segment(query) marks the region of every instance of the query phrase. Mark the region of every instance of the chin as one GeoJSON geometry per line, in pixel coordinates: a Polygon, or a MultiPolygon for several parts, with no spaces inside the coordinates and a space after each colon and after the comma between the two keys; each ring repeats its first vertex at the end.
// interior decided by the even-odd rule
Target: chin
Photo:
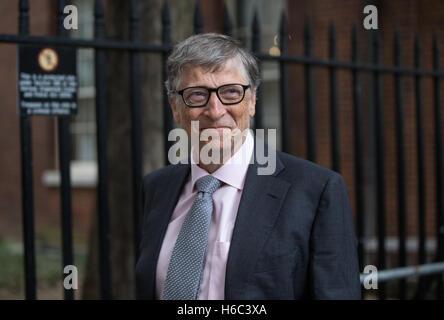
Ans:
{"type": "MultiPolygon", "coordinates": [[[[223,162],[223,156],[227,157],[227,154],[229,158],[231,155],[231,151],[232,147],[231,143],[231,139],[227,139],[225,143],[223,139],[217,139],[219,140],[215,140],[207,142],[202,144],[200,150],[200,157],[204,157],[208,154],[209,150],[213,150],[219,152],[219,164],[225,162],[224,160],[223,162]]],[[[212,155],[212,153],[210,153],[210,158],[212,155]]]]}

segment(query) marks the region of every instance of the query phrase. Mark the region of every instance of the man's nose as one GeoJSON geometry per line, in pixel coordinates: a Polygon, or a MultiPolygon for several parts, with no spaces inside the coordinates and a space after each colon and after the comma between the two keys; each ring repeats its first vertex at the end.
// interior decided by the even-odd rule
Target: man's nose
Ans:
{"type": "Polygon", "coordinates": [[[207,116],[208,116],[213,119],[218,119],[223,116],[226,112],[225,106],[222,104],[217,95],[216,92],[211,92],[209,100],[205,109],[207,116]]]}

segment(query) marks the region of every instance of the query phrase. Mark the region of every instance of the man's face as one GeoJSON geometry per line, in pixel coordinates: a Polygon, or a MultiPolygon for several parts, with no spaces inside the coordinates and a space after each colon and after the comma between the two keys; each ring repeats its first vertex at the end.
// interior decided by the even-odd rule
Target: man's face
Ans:
{"type": "MultiPolygon", "coordinates": [[[[235,137],[232,134],[233,130],[238,129],[237,133],[242,132],[249,127],[249,119],[255,115],[255,88],[250,88],[246,90],[244,99],[240,103],[232,105],[224,105],[218,98],[215,92],[211,93],[210,98],[206,106],[197,108],[191,108],[185,105],[180,96],[172,97],[170,101],[175,122],[180,124],[185,130],[191,138],[191,121],[199,121],[199,138],[202,131],[209,128],[215,128],[219,133],[220,139],[217,141],[208,141],[200,142],[199,150],[206,144],[211,143],[211,148],[219,148],[222,155],[222,149],[227,147],[222,141],[230,141],[234,144],[235,137]]],[[[222,67],[216,72],[209,72],[200,67],[188,68],[184,70],[178,90],[195,86],[203,86],[211,88],[216,88],[223,85],[237,83],[248,85],[248,82],[244,74],[242,64],[236,59],[231,59],[226,61],[222,67]]]]}

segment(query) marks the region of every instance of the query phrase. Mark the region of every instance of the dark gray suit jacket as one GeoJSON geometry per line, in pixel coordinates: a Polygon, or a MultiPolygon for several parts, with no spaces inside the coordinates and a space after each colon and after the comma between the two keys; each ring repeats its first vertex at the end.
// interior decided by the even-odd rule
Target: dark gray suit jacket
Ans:
{"type": "MultiPolygon", "coordinates": [[[[361,295],[360,291],[359,270],[354,226],[345,183],[339,174],[310,162],[281,152],[276,153],[276,172],[270,176],[257,174],[258,163],[250,164],[233,232],[226,269],[225,292],[225,299],[360,299],[361,295]]],[[[167,166],[144,177],[142,194],[143,200],[143,219],[139,258],[136,269],[138,299],[155,299],[155,282],[157,261],[163,239],[173,211],[190,170],[190,165],[180,164],[167,166]]]]}

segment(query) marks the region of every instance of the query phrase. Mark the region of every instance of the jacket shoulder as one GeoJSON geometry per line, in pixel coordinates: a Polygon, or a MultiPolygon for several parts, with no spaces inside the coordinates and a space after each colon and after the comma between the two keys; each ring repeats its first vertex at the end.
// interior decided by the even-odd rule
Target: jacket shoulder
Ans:
{"type": "Polygon", "coordinates": [[[342,176],[338,173],[330,169],[321,166],[315,163],[283,152],[277,151],[279,159],[281,160],[285,168],[282,172],[279,173],[279,177],[284,179],[290,182],[295,181],[305,181],[311,184],[319,185],[324,186],[326,182],[332,179],[336,179],[343,180],[342,176]]]}

